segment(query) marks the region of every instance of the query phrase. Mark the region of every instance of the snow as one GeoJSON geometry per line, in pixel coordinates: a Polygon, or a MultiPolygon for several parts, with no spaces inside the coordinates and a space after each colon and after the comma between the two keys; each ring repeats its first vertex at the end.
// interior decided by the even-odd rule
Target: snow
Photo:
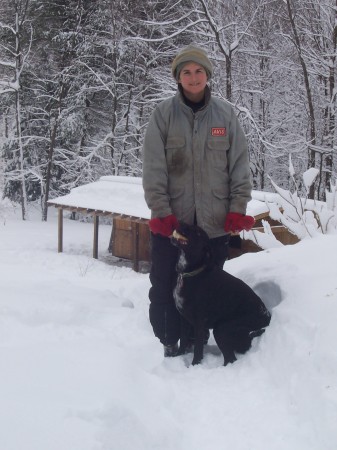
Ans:
{"type": "Polygon", "coordinates": [[[319,170],[313,167],[304,172],[303,177],[304,184],[306,188],[307,191],[309,191],[309,189],[312,185],[317,177],[319,173],[319,170]]]}
{"type": "Polygon", "coordinates": [[[111,230],[106,224],[100,226],[100,260],[91,259],[92,225],[65,219],[66,233],[63,253],[57,254],[57,221],[55,208],[50,209],[48,223],[41,222],[39,212],[30,211],[30,221],[20,221],[20,211],[2,210],[0,205],[0,274],[1,288],[0,311],[0,434],[1,450],[310,450],[335,450],[337,446],[337,326],[336,235],[319,235],[296,244],[245,255],[227,262],[224,269],[244,280],[258,292],[272,311],[272,321],[265,334],[254,340],[253,349],[225,368],[212,336],[201,366],[190,366],[192,355],[164,359],[161,345],[153,335],[148,319],[148,274],[135,273],[130,268],[111,265],[106,250],[111,230]]]}

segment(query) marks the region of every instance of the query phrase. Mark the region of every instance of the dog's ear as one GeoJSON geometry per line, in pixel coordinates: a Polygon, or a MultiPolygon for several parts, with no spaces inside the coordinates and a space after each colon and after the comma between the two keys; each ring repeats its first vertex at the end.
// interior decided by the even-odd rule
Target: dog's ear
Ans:
{"type": "Polygon", "coordinates": [[[214,260],[212,251],[210,245],[207,245],[205,252],[205,263],[206,267],[210,268],[214,266],[214,260]]]}

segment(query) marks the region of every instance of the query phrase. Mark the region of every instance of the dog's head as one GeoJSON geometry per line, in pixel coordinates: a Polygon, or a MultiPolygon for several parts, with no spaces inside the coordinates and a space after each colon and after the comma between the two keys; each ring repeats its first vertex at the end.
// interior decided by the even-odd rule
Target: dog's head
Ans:
{"type": "Polygon", "coordinates": [[[196,267],[199,265],[203,265],[210,266],[212,258],[208,235],[203,229],[195,225],[189,225],[179,221],[178,227],[174,231],[171,240],[172,244],[179,248],[184,255],[187,267],[196,267]]]}

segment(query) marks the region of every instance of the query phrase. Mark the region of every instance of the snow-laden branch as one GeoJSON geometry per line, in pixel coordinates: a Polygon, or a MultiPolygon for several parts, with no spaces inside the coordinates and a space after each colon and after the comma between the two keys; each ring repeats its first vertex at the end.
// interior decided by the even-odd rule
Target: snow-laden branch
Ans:
{"type": "Polygon", "coordinates": [[[8,82],[0,80],[0,94],[11,93],[19,91],[20,87],[19,81],[17,80],[12,82],[6,81],[8,82]]]}
{"type": "Polygon", "coordinates": [[[0,60],[0,65],[4,67],[9,67],[13,69],[17,68],[16,67],[15,63],[4,60],[0,60]]]}
{"type": "Polygon", "coordinates": [[[4,23],[1,20],[0,22],[0,28],[9,30],[9,32],[10,30],[12,34],[15,35],[16,33],[15,29],[9,25],[4,23]]]}
{"type": "Polygon", "coordinates": [[[161,26],[175,25],[188,18],[195,13],[195,10],[192,10],[187,13],[183,15],[178,17],[177,19],[173,19],[168,21],[164,21],[162,22],[158,21],[142,20],[141,23],[145,25],[156,26],[156,27],[161,26]]]}
{"type": "Polygon", "coordinates": [[[30,23],[30,36],[28,50],[23,55],[22,62],[20,70],[20,76],[25,64],[27,58],[31,50],[31,48],[33,40],[33,28],[30,23]]]}
{"type": "Polygon", "coordinates": [[[199,19],[181,28],[175,32],[161,38],[145,38],[140,36],[132,37],[127,37],[122,40],[126,42],[129,41],[152,42],[163,42],[178,36],[185,32],[187,30],[194,27],[198,24],[203,23],[207,23],[207,20],[203,19],[199,19]]]}
{"type": "Polygon", "coordinates": [[[250,240],[256,244],[259,247],[264,250],[272,248],[282,247],[284,245],[279,241],[277,240],[273,233],[270,225],[267,221],[263,220],[262,223],[264,232],[257,230],[244,231],[241,233],[243,239],[250,240]]]}
{"type": "Polygon", "coordinates": [[[114,93],[104,81],[100,75],[92,69],[89,65],[84,62],[80,60],[78,60],[77,63],[84,66],[85,67],[92,73],[94,74],[94,75],[106,89],[111,95],[113,99],[115,96],[115,94],[114,93]]]}
{"type": "MultiPolygon", "coordinates": [[[[318,169],[312,168],[308,169],[303,175],[303,181],[307,194],[306,198],[299,198],[294,176],[295,172],[290,157],[289,162],[289,172],[295,186],[294,193],[281,188],[272,180],[271,181],[277,195],[270,200],[266,198],[264,200],[269,210],[269,214],[270,218],[277,221],[281,224],[291,233],[297,236],[299,240],[310,238],[323,234],[337,234],[337,184],[330,183],[330,192],[326,191],[326,202],[312,200],[308,198],[308,194],[319,173],[318,169]]],[[[272,248],[279,245],[268,222],[263,222],[264,233],[254,229],[248,232],[241,233],[243,238],[251,240],[262,249],[272,248]]]]}
{"type": "Polygon", "coordinates": [[[327,189],[326,192],[326,198],[327,208],[332,211],[337,211],[337,183],[334,185],[331,181],[330,186],[330,188],[331,192],[330,193],[327,189]]]}

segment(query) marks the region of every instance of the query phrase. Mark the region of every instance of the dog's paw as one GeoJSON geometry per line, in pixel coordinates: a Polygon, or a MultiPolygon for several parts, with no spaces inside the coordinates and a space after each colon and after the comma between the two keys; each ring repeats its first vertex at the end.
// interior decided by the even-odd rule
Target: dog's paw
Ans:
{"type": "Polygon", "coordinates": [[[237,359],[234,353],[230,355],[228,355],[225,357],[224,358],[224,366],[226,366],[231,363],[234,363],[237,359]]]}
{"type": "Polygon", "coordinates": [[[177,356],[185,355],[187,353],[185,349],[185,348],[180,347],[177,353],[177,356]]]}
{"type": "Polygon", "coordinates": [[[177,355],[184,355],[192,352],[193,350],[193,344],[191,343],[186,344],[188,345],[180,346],[177,355]]]}
{"type": "Polygon", "coordinates": [[[196,365],[200,364],[202,360],[201,358],[193,358],[192,363],[193,366],[196,365]]]}
{"type": "Polygon", "coordinates": [[[249,334],[249,337],[252,339],[256,337],[258,337],[262,335],[265,331],[265,329],[261,328],[263,329],[251,331],[249,334]]]}
{"type": "Polygon", "coordinates": [[[175,345],[168,345],[164,346],[164,357],[174,357],[178,355],[178,344],[173,344],[175,345]]]}

